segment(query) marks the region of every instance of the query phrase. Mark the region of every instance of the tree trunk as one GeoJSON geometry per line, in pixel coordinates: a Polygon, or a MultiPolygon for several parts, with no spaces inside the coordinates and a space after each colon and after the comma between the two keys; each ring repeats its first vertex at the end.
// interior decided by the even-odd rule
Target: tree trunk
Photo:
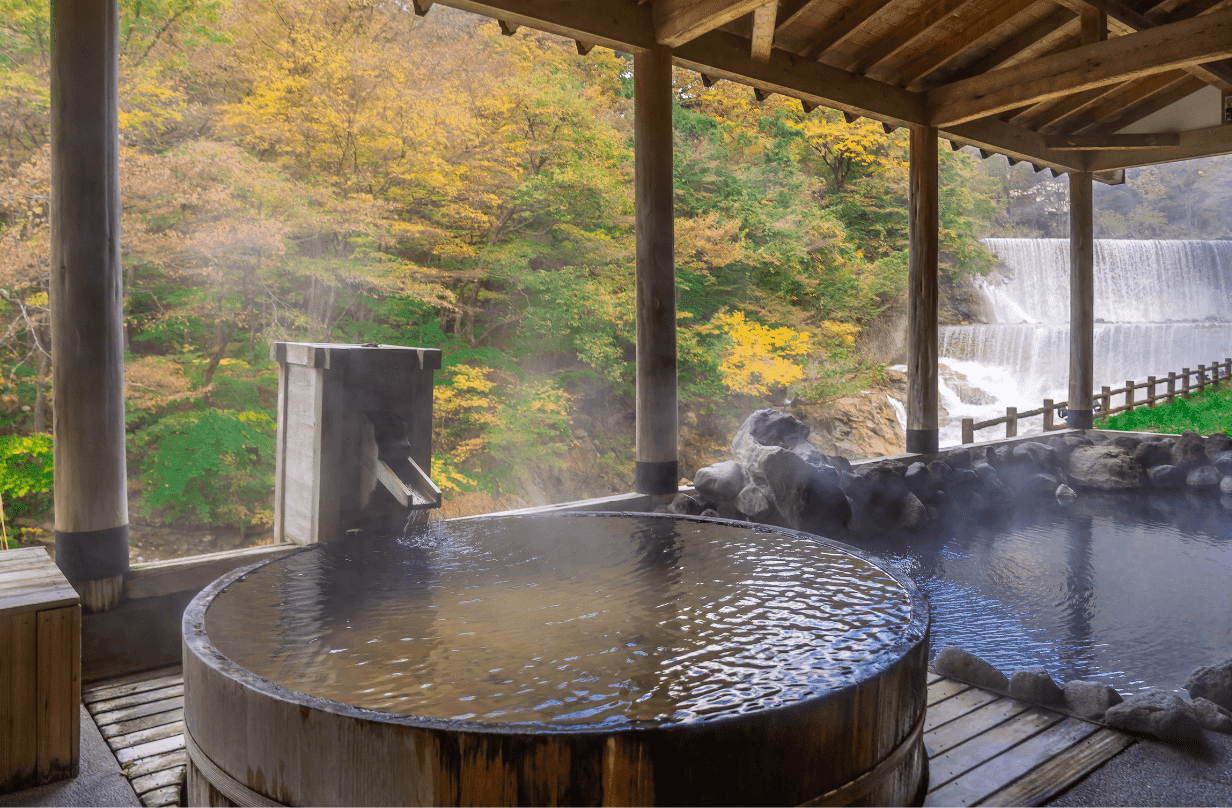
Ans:
{"type": "Polygon", "coordinates": [[[46,351],[39,351],[38,370],[36,382],[36,396],[33,414],[33,431],[37,434],[43,433],[46,429],[45,417],[47,378],[50,371],[50,357],[46,351]]]}

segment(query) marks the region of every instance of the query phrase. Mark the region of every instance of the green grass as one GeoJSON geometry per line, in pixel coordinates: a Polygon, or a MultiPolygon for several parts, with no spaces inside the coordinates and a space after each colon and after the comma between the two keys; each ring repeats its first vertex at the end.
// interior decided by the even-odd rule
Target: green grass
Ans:
{"type": "Polygon", "coordinates": [[[1140,409],[1118,414],[1095,423],[1098,428],[1127,431],[1171,433],[1193,432],[1204,435],[1220,432],[1232,434],[1232,392],[1226,388],[1187,400],[1179,398],[1172,404],[1140,409]]]}

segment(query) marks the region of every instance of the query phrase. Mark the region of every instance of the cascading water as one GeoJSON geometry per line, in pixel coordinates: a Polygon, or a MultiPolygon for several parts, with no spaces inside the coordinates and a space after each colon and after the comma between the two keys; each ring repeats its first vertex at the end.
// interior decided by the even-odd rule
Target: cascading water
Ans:
{"type": "MultiPolygon", "coordinates": [[[[1163,240],[1099,240],[1095,241],[1094,386],[1121,387],[1127,379],[1141,380],[1222,359],[1232,352],[1232,241],[1163,240]]],[[[940,394],[950,420],[941,427],[941,445],[958,444],[962,417],[983,420],[1003,415],[1006,405],[1023,410],[1037,408],[1045,397],[1061,402],[1068,396],[1069,330],[1069,243],[1066,239],[987,239],[985,243],[1003,265],[993,275],[976,282],[988,323],[940,328],[939,361],[967,377],[969,384],[988,395],[973,397],[942,374],[940,394]]],[[[1021,423],[1020,435],[1041,429],[1039,418],[1021,423]]]]}

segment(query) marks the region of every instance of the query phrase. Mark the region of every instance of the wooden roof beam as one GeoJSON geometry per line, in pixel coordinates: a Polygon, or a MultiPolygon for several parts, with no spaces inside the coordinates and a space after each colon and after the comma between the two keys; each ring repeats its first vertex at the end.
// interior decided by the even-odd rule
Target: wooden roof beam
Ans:
{"type": "Polygon", "coordinates": [[[1225,58],[1232,54],[1232,11],[1221,11],[1149,30],[1079,47],[1069,51],[938,87],[927,93],[934,125],[945,126],[981,118],[1023,105],[1174,69],[1225,58]]]}
{"type": "Polygon", "coordinates": [[[751,58],[760,61],[768,61],[773,45],[776,27],[776,22],[779,4],[777,0],[772,1],[755,9],[753,13],[753,28],[751,42],[751,58]]]}
{"type": "Polygon", "coordinates": [[[1038,133],[991,118],[948,126],[941,130],[940,137],[960,141],[976,148],[1005,155],[1012,160],[1030,162],[1045,168],[1054,168],[1061,171],[1084,171],[1089,156],[1082,152],[1049,148],[1038,133]]]}
{"type": "Polygon", "coordinates": [[[923,94],[911,92],[777,49],[772,50],[770,58],[764,62],[750,58],[748,39],[723,31],[714,31],[672,50],[675,65],[702,73],[712,78],[721,78],[757,87],[765,93],[776,93],[799,99],[813,105],[822,105],[896,125],[925,125],[928,117],[923,94]]]}
{"type": "Polygon", "coordinates": [[[1045,144],[1050,148],[1083,151],[1100,151],[1112,149],[1131,150],[1141,150],[1180,147],[1180,134],[1175,132],[1134,134],[1080,135],[1053,135],[1045,137],[1045,144]]]}
{"type": "MultiPolygon", "coordinates": [[[[765,5],[766,0],[654,0],[653,7],[656,36],[659,44],[674,48],[716,29],[765,5]]],[[[593,2],[583,5],[600,5],[593,2]]]]}
{"type": "Polygon", "coordinates": [[[1229,126],[1222,125],[1204,129],[1178,133],[1180,142],[1178,147],[1167,147],[1150,150],[1134,149],[1115,149],[1090,153],[1091,170],[1104,171],[1191,159],[1232,153],[1232,139],[1229,135],[1229,126]]]}
{"type": "MultiPolygon", "coordinates": [[[[1158,27],[1161,24],[1146,14],[1139,13],[1118,0],[1082,0],[1088,7],[1122,23],[1133,31],[1140,32],[1158,27]]],[[[1232,89],[1232,70],[1225,65],[1193,66],[1196,75],[1203,79],[1221,86],[1221,89],[1232,89]]]]}
{"type": "Polygon", "coordinates": [[[1011,37],[974,63],[956,72],[947,75],[925,76],[907,87],[914,90],[926,89],[963,78],[982,74],[1000,68],[1030,48],[1047,47],[1053,42],[1070,37],[1073,33],[1066,27],[1076,23],[1077,15],[1067,8],[1058,7],[1049,14],[1027,28],[1011,37]]]}
{"type": "Polygon", "coordinates": [[[601,3],[578,3],[567,0],[433,0],[436,5],[449,6],[503,21],[509,25],[525,26],[596,45],[635,54],[655,46],[654,29],[651,7],[642,5],[632,0],[605,0],[601,3]]]}

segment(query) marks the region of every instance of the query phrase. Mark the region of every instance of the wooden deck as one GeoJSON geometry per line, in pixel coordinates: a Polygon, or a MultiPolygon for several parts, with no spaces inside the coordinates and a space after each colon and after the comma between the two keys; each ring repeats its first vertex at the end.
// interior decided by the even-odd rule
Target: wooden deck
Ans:
{"type": "Polygon", "coordinates": [[[181,804],[181,788],[187,761],[184,741],[183,704],[183,677],[179,666],[100,682],[82,687],[82,700],[144,806],[168,806],[181,804]]]}
{"type": "Polygon", "coordinates": [[[930,781],[925,806],[1035,806],[1060,793],[1135,741],[1132,736],[930,673],[924,738],[930,762],[930,781]]]}
{"type": "MultiPolygon", "coordinates": [[[[1135,741],[1131,736],[930,673],[924,738],[930,762],[930,784],[925,806],[1039,805],[1056,795],[1135,741]]],[[[183,732],[183,682],[180,668],[170,668],[102,682],[83,688],[83,701],[145,806],[178,805],[186,761],[183,732]]]]}

